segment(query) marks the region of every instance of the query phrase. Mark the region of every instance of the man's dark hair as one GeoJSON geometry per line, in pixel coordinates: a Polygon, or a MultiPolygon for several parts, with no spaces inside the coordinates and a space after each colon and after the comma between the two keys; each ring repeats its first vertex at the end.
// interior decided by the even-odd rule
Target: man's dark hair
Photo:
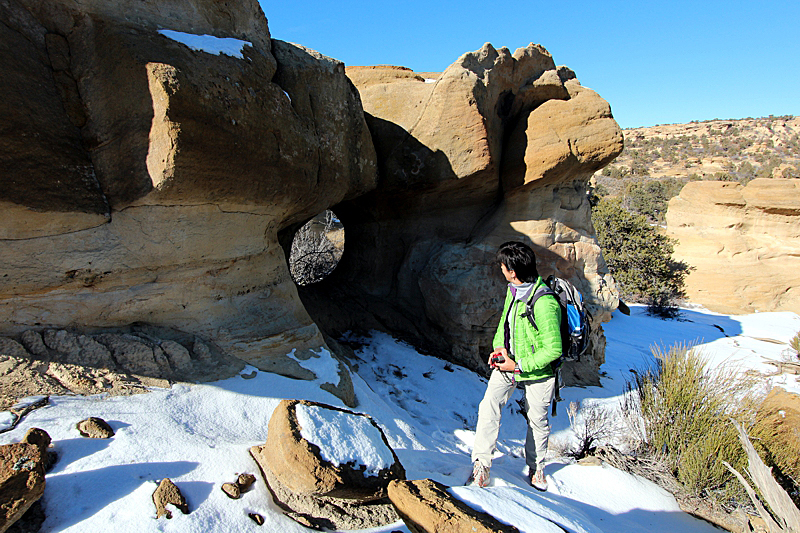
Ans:
{"type": "Polygon", "coordinates": [[[514,241],[510,241],[501,245],[496,254],[496,260],[503,265],[509,270],[513,270],[517,278],[523,282],[535,282],[539,275],[536,265],[536,258],[534,253],[529,246],[521,242],[514,241]]]}

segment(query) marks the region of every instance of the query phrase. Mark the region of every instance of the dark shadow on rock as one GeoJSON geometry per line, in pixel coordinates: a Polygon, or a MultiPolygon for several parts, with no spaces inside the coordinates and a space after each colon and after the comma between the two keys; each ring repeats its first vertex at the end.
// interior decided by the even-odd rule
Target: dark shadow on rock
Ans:
{"type": "MultiPolygon", "coordinates": [[[[443,326],[427,314],[419,279],[430,258],[447,245],[468,242],[478,224],[497,207],[499,183],[486,172],[459,179],[444,152],[428,148],[398,124],[366,114],[379,162],[378,188],[366,194],[331,207],[344,225],[345,243],[342,257],[335,270],[321,282],[297,288],[301,301],[314,321],[328,338],[337,339],[346,331],[365,333],[371,330],[385,331],[398,338],[409,342],[422,351],[462,364],[451,356],[452,347],[443,326]]],[[[293,227],[281,237],[288,258],[293,227]]]]}

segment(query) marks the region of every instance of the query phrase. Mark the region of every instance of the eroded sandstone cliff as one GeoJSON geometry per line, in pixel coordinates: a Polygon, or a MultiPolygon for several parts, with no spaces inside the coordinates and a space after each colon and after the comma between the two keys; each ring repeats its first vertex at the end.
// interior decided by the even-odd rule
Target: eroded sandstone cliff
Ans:
{"type": "MultiPolygon", "coordinates": [[[[0,334],[18,339],[27,331],[98,335],[126,332],[142,324],[171,332],[169,339],[198,339],[259,368],[309,380],[319,377],[299,363],[346,329],[377,327],[420,343],[444,358],[482,369],[505,287],[492,260],[497,245],[512,238],[531,242],[540,256],[542,273],[566,275],[582,289],[599,324],[616,304],[615,291],[596,244],[585,193],[587,179],[621,152],[623,139],[606,102],[536,44],[512,53],[489,45],[461,57],[433,82],[401,69],[349,71],[359,91],[345,75],[344,64],[297,45],[271,40],[266,19],[255,0],[231,4],[203,0],[150,3],[88,0],[8,0],[0,4],[1,88],[0,115],[6,127],[0,133],[0,334]],[[295,228],[331,206],[345,225],[346,244],[341,264],[326,281],[302,290],[302,304],[288,271],[287,255],[295,228]],[[196,50],[164,34],[163,29],[242,41],[241,56],[196,50]]],[[[602,332],[595,330],[595,357],[571,373],[572,381],[595,382],[603,351],[602,332]]],[[[345,367],[340,365],[341,379],[336,393],[350,402],[345,367]]]]}
{"type": "MultiPolygon", "coordinates": [[[[594,236],[585,186],[592,173],[612,160],[622,149],[622,135],[606,102],[592,90],[582,87],[570,69],[556,66],[549,52],[534,43],[513,53],[487,44],[480,50],[463,55],[435,80],[395,67],[347,68],[348,74],[359,89],[378,156],[379,180],[375,191],[333,207],[345,225],[346,249],[341,262],[329,279],[300,291],[315,321],[334,332],[362,326],[392,329],[438,355],[476,369],[485,369],[506,286],[493,259],[497,247],[507,240],[523,240],[534,246],[543,275],[554,273],[571,279],[585,294],[598,326],[616,305],[616,293],[594,236]]],[[[598,366],[603,360],[604,341],[600,327],[595,329],[595,357],[588,357],[567,371],[566,382],[598,383],[598,366]]]]}
{"type": "Polygon", "coordinates": [[[678,240],[674,256],[695,268],[687,278],[687,294],[692,302],[722,313],[751,313],[755,311],[791,311],[800,314],[800,179],[762,179],[751,180],[746,186],[729,181],[705,181],[691,182],[684,186],[679,196],[671,200],[666,214],[668,234],[678,240]]]}
{"type": "Polygon", "coordinates": [[[286,355],[286,345],[296,346],[300,357],[325,343],[297,297],[277,235],[280,228],[313,216],[330,205],[375,187],[376,159],[357,93],[345,76],[342,63],[296,45],[271,40],[265,18],[257,2],[136,2],[11,0],[1,4],[2,87],[0,149],[0,197],[3,213],[0,223],[0,323],[4,334],[17,334],[31,327],[74,329],[122,328],[141,321],[195,334],[249,363],[296,377],[314,377],[286,355]],[[158,32],[162,29],[243,41],[241,57],[195,50],[158,32]]]}

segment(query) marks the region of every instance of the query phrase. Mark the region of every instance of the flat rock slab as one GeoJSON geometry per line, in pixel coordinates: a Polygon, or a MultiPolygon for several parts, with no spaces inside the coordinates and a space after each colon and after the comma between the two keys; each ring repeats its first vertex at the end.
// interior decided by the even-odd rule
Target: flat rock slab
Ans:
{"type": "Polygon", "coordinates": [[[500,522],[489,514],[474,509],[450,494],[446,486],[429,479],[409,481],[394,481],[390,483],[388,491],[390,499],[408,528],[414,533],[459,533],[463,532],[482,533],[519,533],[517,528],[500,522]]]}

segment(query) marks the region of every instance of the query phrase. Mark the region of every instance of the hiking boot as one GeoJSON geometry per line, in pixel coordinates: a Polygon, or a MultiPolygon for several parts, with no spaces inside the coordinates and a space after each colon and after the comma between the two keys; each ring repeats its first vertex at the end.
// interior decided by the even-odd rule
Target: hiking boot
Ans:
{"type": "Polygon", "coordinates": [[[539,465],[535,471],[535,472],[529,474],[529,484],[536,489],[540,491],[547,491],[548,485],[547,481],[544,474],[544,469],[542,465],[539,465]]]}
{"type": "Polygon", "coordinates": [[[480,487],[486,487],[489,482],[489,468],[482,465],[479,461],[475,461],[473,465],[473,470],[466,484],[480,487]]]}

